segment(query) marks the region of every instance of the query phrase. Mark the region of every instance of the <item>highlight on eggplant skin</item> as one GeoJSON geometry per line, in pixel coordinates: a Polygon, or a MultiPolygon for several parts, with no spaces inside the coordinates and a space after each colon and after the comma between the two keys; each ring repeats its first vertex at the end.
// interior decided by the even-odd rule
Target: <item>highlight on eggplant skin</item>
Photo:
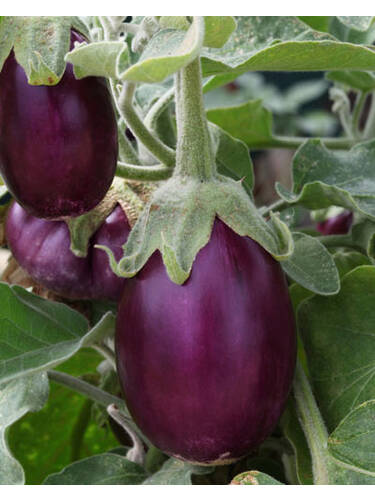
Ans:
{"type": "Polygon", "coordinates": [[[345,211],[335,216],[331,217],[324,221],[317,223],[316,226],[317,231],[324,235],[339,234],[347,234],[351,227],[353,220],[353,213],[349,211],[345,211]]]}
{"type": "Polygon", "coordinates": [[[280,265],[257,243],[249,238],[240,236],[216,218],[210,242],[197,254],[190,278],[182,285],[176,285],[168,277],[159,252],[154,253],[139,274],[126,282],[119,306],[115,341],[118,373],[128,408],[138,426],[153,444],[169,455],[191,462],[205,464],[230,463],[254,450],[274,429],[282,412],[292,384],[296,358],[296,338],[294,318],[286,280],[280,265]]]}
{"type": "MultiPolygon", "coordinates": [[[[115,173],[118,151],[117,124],[111,96],[106,80],[98,77],[87,77],[80,80],[75,78],[72,65],[68,62],[64,75],[56,86],[33,86],[28,84],[26,75],[22,67],[18,64],[12,51],[5,62],[0,74],[0,172],[9,190],[17,201],[33,215],[41,218],[58,219],[80,215],[92,209],[103,199],[111,184],[115,173]]],[[[71,49],[76,41],[80,42],[84,41],[83,36],[72,30],[71,35],[71,49]]]]}
{"type": "Polygon", "coordinates": [[[64,297],[75,299],[88,299],[118,301],[121,295],[125,280],[112,273],[106,253],[101,250],[94,248],[95,244],[105,245],[111,249],[117,259],[121,257],[123,252],[122,247],[126,241],[131,228],[126,215],[120,205],[116,206],[91,239],[87,257],[82,258],[74,255],[70,249],[70,237],[69,230],[65,222],[39,219],[30,214],[14,201],[8,211],[5,228],[6,239],[14,257],[20,266],[38,283],[50,290],[64,297]]]}

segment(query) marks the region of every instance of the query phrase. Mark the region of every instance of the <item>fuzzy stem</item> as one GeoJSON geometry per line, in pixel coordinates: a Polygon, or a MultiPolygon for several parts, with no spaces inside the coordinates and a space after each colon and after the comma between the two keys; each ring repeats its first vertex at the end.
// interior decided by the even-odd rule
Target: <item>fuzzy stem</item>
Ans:
{"type": "Polygon", "coordinates": [[[261,207],[259,210],[260,214],[264,216],[268,215],[272,211],[280,211],[288,207],[289,205],[287,202],[282,199],[279,199],[270,205],[265,207],[261,207]]]}
{"type": "Polygon", "coordinates": [[[363,135],[365,140],[366,139],[373,139],[375,136],[375,90],[371,95],[371,104],[364,131],[363,135]]]}
{"type": "Polygon", "coordinates": [[[121,399],[98,388],[78,378],[72,376],[63,372],[53,370],[49,370],[47,373],[49,378],[58,384],[63,385],[85,396],[99,404],[105,407],[113,403],[123,411],[126,411],[124,403],[121,399]]]}
{"type": "Polygon", "coordinates": [[[367,96],[367,92],[362,91],[358,93],[354,106],[352,114],[352,121],[353,135],[358,138],[362,137],[361,136],[360,125],[360,121],[362,114],[363,109],[367,96]]]}
{"type": "Polygon", "coordinates": [[[119,126],[118,136],[119,148],[119,156],[120,160],[128,163],[135,164],[140,164],[139,156],[138,155],[128,138],[127,138],[124,130],[119,126]]]}
{"type": "Polygon", "coordinates": [[[155,181],[168,179],[173,174],[173,169],[164,165],[158,164],[157,165],[145,166],[134,165],[123,162],[117,162],[116,176],[131,180],[144,181],[155,181]]]}
{"type": "MultiPolygon", "coordinates": [[[[278,136],[274,136],[270,141],[252,148],[254,150],[258,149],[269,148],[277,148],[296,149],[306,142],[311,138],[305,137],[298,137],[278,136]]],[[[335,150],[344,150],[349,149],[355,145],[359,141],[356,141],[351,138],[329,138],[321,137],[323,138],[318,138],[327,148],[335,150]]]]}
{"type": "Polygon", "coordinates": [[[191,63],[179,71],[176,76],[176,112],[177,130],[176,175],[196,177],[202,181],[210,179],[214,175],[215,169],[214,156],[203,101],[201,68],[199,56],[191,63]]]}
{"type": "Polygon", "coordinates": [[[118,108],[122,117],[129,127],[134,135],[159,161],[167,166],[173,166],[175,162],[175,152],[167,146],[147,128],[133,107],[133,99],[136,86],[135,82],[125,82],[118,100],[118,108]]]}
{"type": "Polygon", "coordinates": [[[159,117],[167,107],[173,99],[175,93],[175,89],[171,88],[155,102],[148,112],[144,120],[144,124],[151,130],[156,130],[156,124],[159,117]]]}
{"type": "Polygon", "coordinates": [[[308,380],[301,365],[297,362],[294,386],[294,392],[299,420],[303,430],[311,453],[314,482],[314,484],[326,485],[330,484],[329,473],[329,457],[327,447],[328,434],[313,394],[308,380]]]}

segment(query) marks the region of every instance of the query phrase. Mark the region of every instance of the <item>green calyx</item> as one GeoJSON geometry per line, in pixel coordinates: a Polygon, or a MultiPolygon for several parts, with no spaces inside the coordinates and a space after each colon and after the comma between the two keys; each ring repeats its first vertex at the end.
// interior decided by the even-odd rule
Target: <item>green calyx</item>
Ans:
{"type": "Polygon", "coordinates": [[[123,180],[115,178],[113,183],[102,202],[97,205],[94,209],[78,217],[68,219],[66,223],[69,229],[71,242],[70,249],[77,257],[86,257],[88,252],[89,244],[91,238],[114,209],[117,203],[121,206],[124,211],[131,226],[134,225],[144,205],[140,198],[132,188],[123,180]]]}
{"type": "Polygon", "coordinates": [[[176,155],[176,165],[171,178],[163,183],[153,194],[132,230],[124,247],[124,255],[118,263],[108,249],[102,248],[109,254],[112,270],[121,277],[132,277],[142,268],[149,258],[156,250],[160,251],[170,279],[177,284],[183,284],[189,276],[196,255],[209,241],[215,217],[218,217],[240,236],[249,236],[265,248],[275,259],[282,260],[288,258],[293,252],[293,240],[288,228],[279,218],[272,214],[268,222],[260,215],[240,182],[217,174],[214,152],[203,105],[201,72],[199,57],[176,74],[176,116],[178,137],[176,155]]]}

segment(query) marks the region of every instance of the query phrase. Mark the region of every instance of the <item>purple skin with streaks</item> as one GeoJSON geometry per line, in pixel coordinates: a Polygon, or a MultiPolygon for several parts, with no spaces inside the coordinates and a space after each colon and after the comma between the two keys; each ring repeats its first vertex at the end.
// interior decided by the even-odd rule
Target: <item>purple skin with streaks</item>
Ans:
{"type": "Polygon", "coordinates": [[[14,202],[8,212],[6,223],[6,237],[10,248],[19,265],[27,271],[34,280],[52,291],[68,298],[105,300],[118,301],[121,295],[125,280],[112,273],[106,253],[93,247],[97,244],[108,246],[119,260],[123,253],[122,245],[126,242],[130,229],[126,215],[118,204],[92,237],[87,257],[79,258],[70,251],[70,237],[67,225],[62,221],[50,221],[43,219],[39,219],[27,213],[18,203],[14,202]]]}
{"type": "Polygon", "coordinates": [[[320,233],[324,235],[343,234],[347,234],[349,231],[353,221],[353,214],[347,211],[330,218],[325,221],[316,224],[316,228],[320,233]]]}
{"type": "Polygon", "coordinates": [[[216,218],[210,242],[197,254],[190,278],[181,286],[174,284],[167,276],[160,254],[155,252],[136,278],[127,280],[119,307],[116,334],[116,349],[118,373],[128,407],[136,423],[152,443],[168,454],[190,462],[209,464],[235,461],[257,447],[273,430],[280,416],[290,390],[295,367],[296,341],[294,318],[285,277],[280,266],[259,244],[247,237],[241,237],[216,218]]]}
{"type": "MultiPolygon", "coordinates": [[[[116,119],[109,90],[105,78],[89,77],[79,80],[75,79],[72,65],[68,63],[61,81],[56,86],[33,86],[28,84],[24,69],[16,62],[13,51],[6,61],[0,74],[0,171],[9,189],[18,202],[32,214],[38,217],[56,219],[68,216],[77,216],[90,210],[102,200],[111,184],[115,173],[118,149],[116,119]]],[[[71,41],[71,49],[75,41],[82,42],[84,38],[72,30],[71,41]]]]}

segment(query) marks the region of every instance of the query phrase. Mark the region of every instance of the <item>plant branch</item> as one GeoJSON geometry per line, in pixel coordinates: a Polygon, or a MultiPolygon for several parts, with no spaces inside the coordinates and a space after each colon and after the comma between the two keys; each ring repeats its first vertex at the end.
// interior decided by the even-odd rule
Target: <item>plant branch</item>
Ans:
{"type": "Polygon", "coordinates": [[[168,179],[173,173],[173,169],[164,165],[160,164],[150,166],[146,166],[134,165],[128,163],[122,162],[117,162],[116,176],[131,180],[144,181],[156,181],[168,179]]]}
{"type": "Polygon", "coordinates": [[[151,130],[156,130],[156,124],[159,117],[167,107],[173,99],[174,95],[175,95],[175,91],[174,86],[163,95],[157,100],[149,110],[144,120],[144,124],[151,130]]]}
{"type": "Polygon", "coordinates": [[[122,117],[136,138],[163,164],[170,167],[174,165],[175,161],[175,152],[167,146],[154,134],[147,128],[133,107],[133,99],[136,86],[135,82],[125,82],[122,88],[118,101],[118,108],[122,117]]]}
{"type": "Polygon", "coordinates": [[[373,139],[375,136],[375,91],[373,91],[371,95],[371,103],[370,108],[365,127],[363,134],[363,138],[366,139],[373,139]]]}
{"type": "Polygon", "coordinates": [[[299,420],[303,430],[311,453],[314,482],[314,484],[326,485],[330,484],[329,475],[329,457],[327,447],[328,434],[324,423],[318,408],[308,380],[301,364],[297,361],[296,371],[294,385],[294,393],[299,420]]]}
{"type": "MultiPolygon", "coordinates": [[[[278,136],[274,136],[271,140],[252,149],[275,148],[297,149],[308,140],[312,138],[306,137],[298,137],[278,136]]],[[[321,137],[323,138],[318,138],[327,148],[337,150],[344,150],[349,149],[355,145],[358,141],[351,138],[329,138],[321,137]]]]}
{"type": "Polygon", "coordinates": [[[127,411],[123,400],[96,387],[80,379],[60,371],[49,370],[47,372],[49,379],[59,384],[69,388],[87,397],[102,406],[106,407],[111,404],[114,404],[123,411],[127,411]]]}
{"type": "Polygon", "coordinates": [[[134,148],[130,141],[126,136],[125,130],[122,129],[124,124],[121,119],[121,123],[119,123],[118,130],[119,155],[120,160],[127,163],[134,164],[138,165],[140,162],[138,154],[134,148]]]}
{"type": "Polygon", "coordinates": [[[117,368],[114,354],[110,348],[102,344],[100,345],[93,344],[92,347],[94,349],[103,356],[105,360],[107,360],[110,364],[115,372],[117,368]]]}
{"type": "Polygon", "coordinates": [[[275,211],[277,212],[289,207],[291,205],[283,199],[279,199],[270,205],[265,207],[260,207],[259,211],[261,215],[266,216],[275,211]]]}
{"type": "Polygon", "coordinates": [[[363,108],[366,101],[367,96],[367,92],[360,91],[357,95],[352,114],[352,132],[354,136],[354,137],[359,138],[361,137],[360,126],[360,121],[362,114],[363,108]]]}

